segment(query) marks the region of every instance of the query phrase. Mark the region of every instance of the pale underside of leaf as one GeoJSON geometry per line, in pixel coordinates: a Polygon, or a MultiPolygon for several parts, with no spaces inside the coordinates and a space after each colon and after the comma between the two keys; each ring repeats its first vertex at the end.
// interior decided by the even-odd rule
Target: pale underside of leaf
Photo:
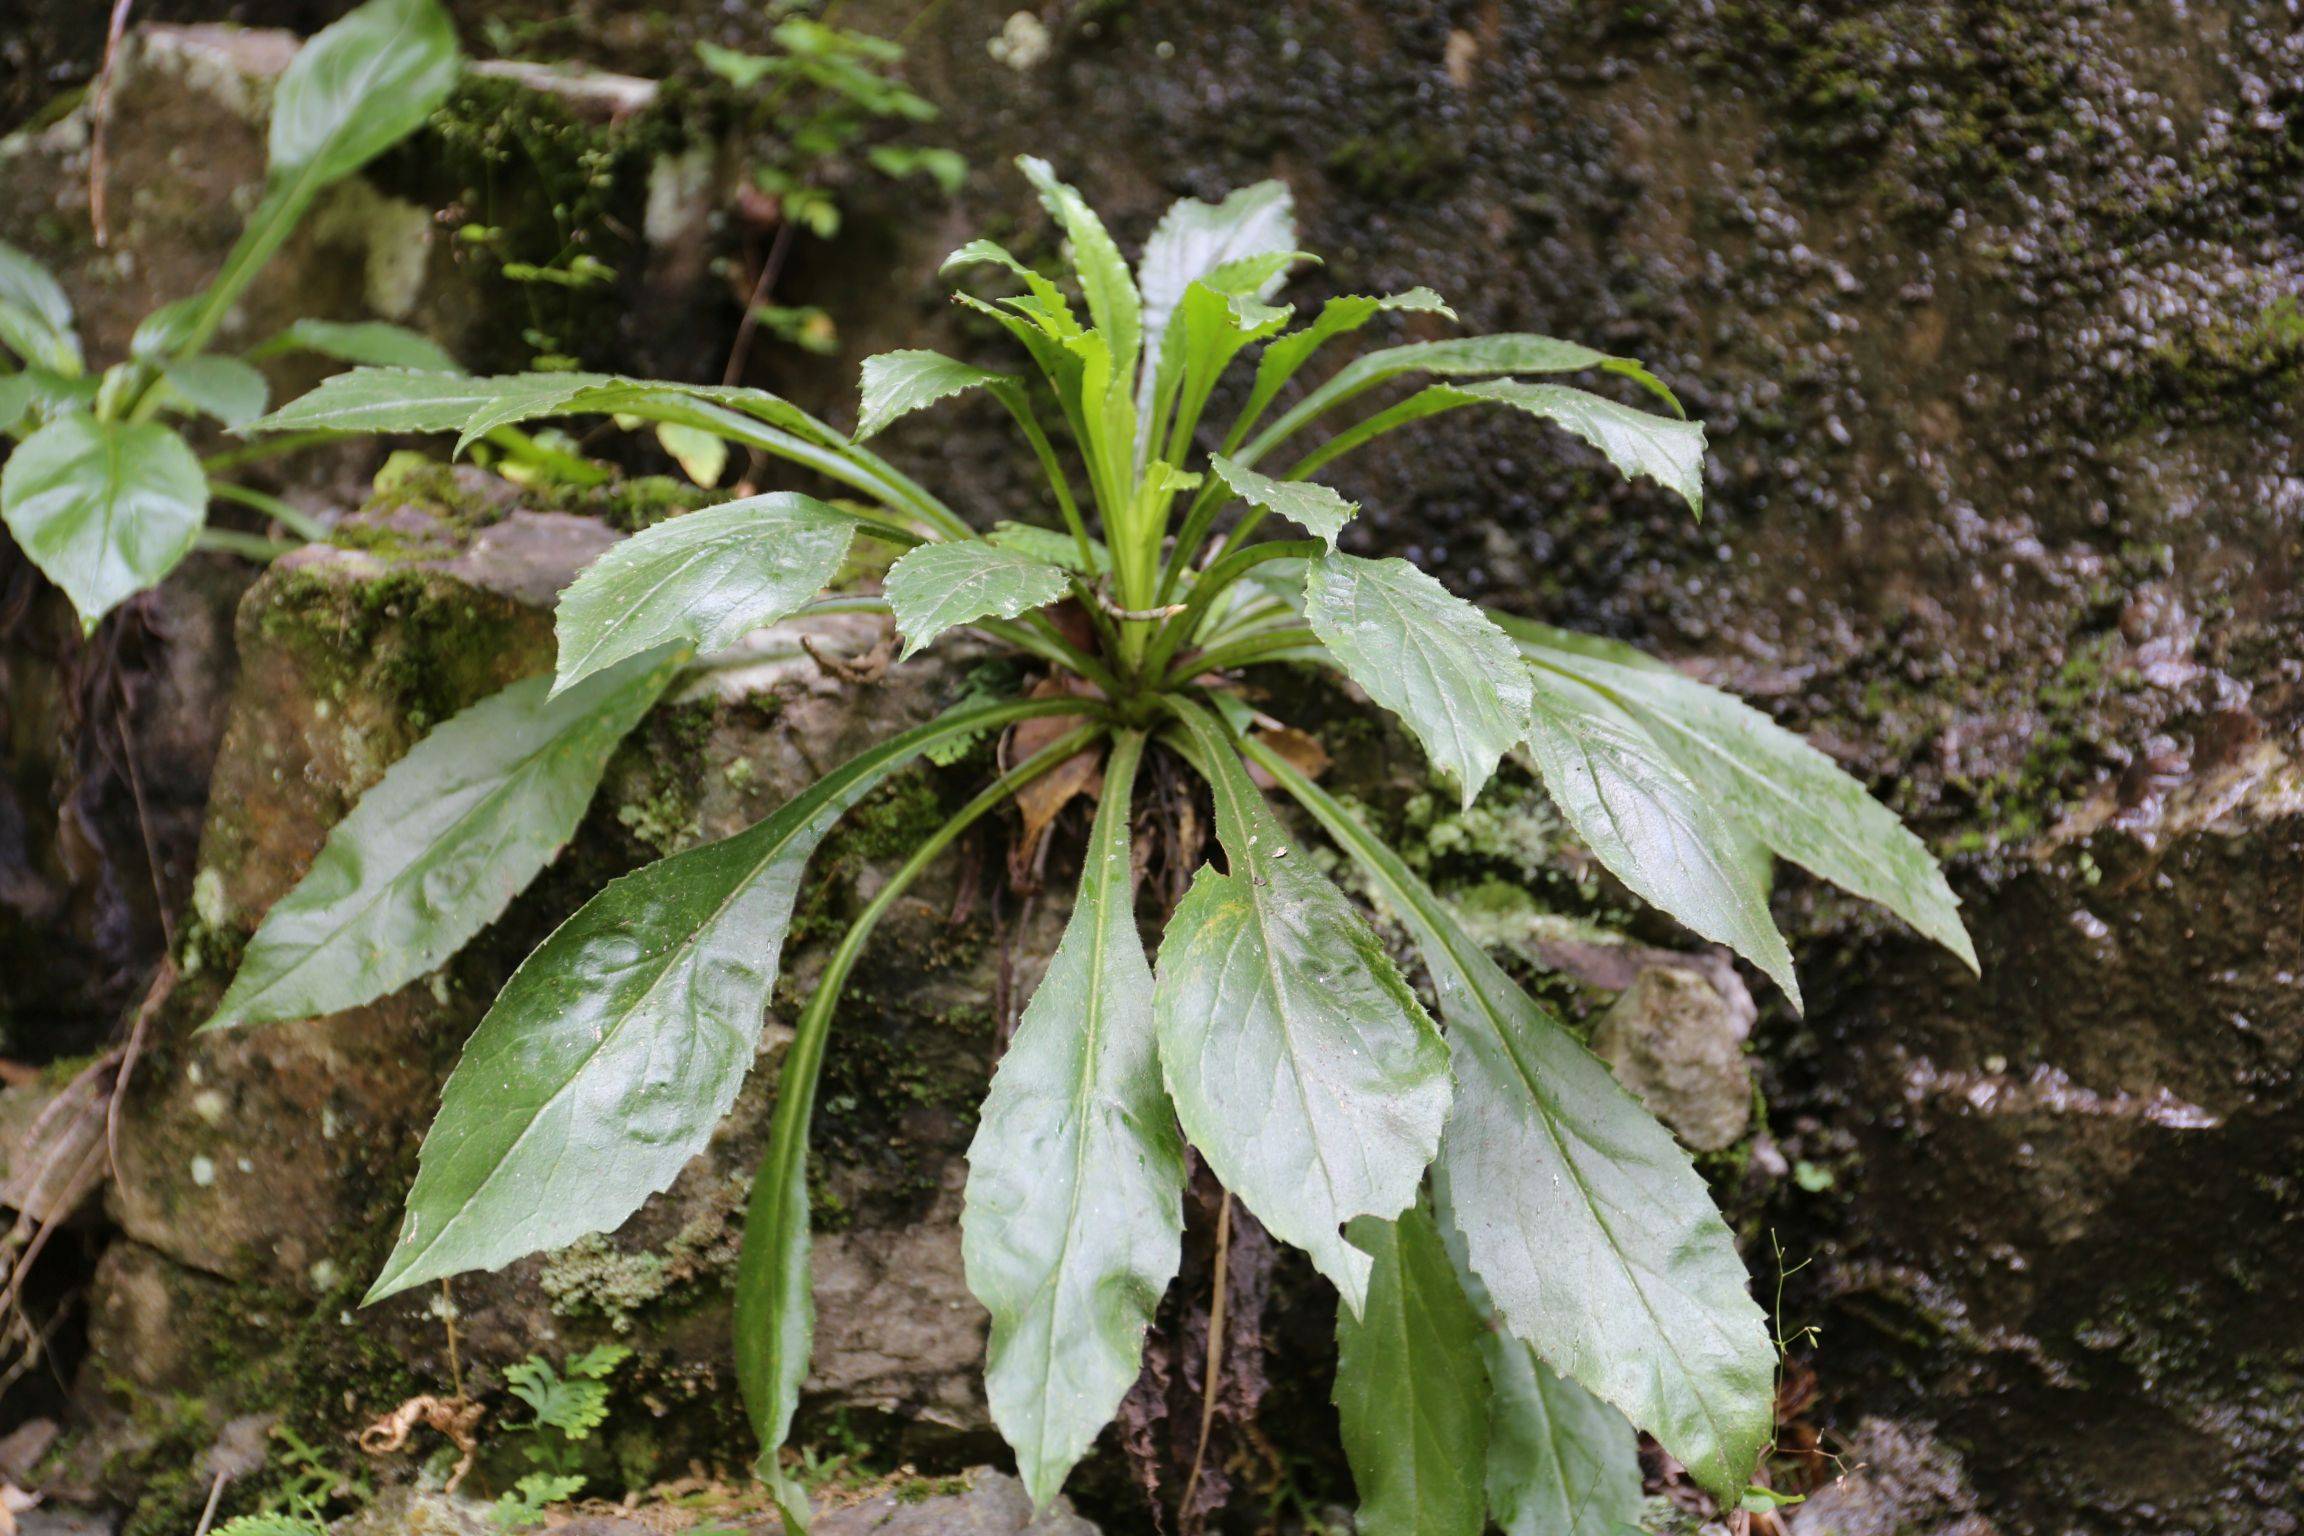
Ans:
{"type": "MultiPolygon", "coordinates": [[[[1145,245],[1138,270],[1142,307],[1146,383],[1140,386],[1139,414],[1150,415],[1149,380],[1170,320],[1191,284],[1245,258],[1293,252],[1297,239],[1291,193],[1284,182],[1269,180],[1235,190],[1215,205],[1187,197],[1172,204],[1145,245]]],[[[1267,300],[1284,278],[1274,273],[1253,285],[1253,297],[1267,300]]]]}
{"type": "Polygon", "coordinates": [[[555,619],[559,646],[556,689],[563,689],[628,656],[674,641],[705,652],[725,648],[755,629],[791,614],[834,577],[852,542],[857,519],[814,498],[779,491],[693,512],[646,529],[600,556],[562,595],[555,619]]]}
{"type": "Polygon", "coordinates": [[[1593,854],[1632,891],[1706,938],[1734,949],[1774,979],[1797,1009],[1801,1000],[1792,960],[1740,843],[1709,799],[1681,772],[1659,742],[1605,693],[1563,673],[1533,667],[1534,705],[1526,748],[1553,801],[1593,854]]]}
{"type": "Polygon", "coordinates": [[[1630,665],[1612,652],[1576,652],[1536,634],[1521,644],[1538,662],[1603,690],[1635,716],[1733,825],[1814,874],[1893,911],[1976,970],[1975,948],[1958,914],[1959,902],[1926,845],[1830,758],[1744,702],[1641,657],[1645,665],[1630,665]]]}
{"type": "Polygon", "coordinates": [[[666,687],[677,665],[675,656],[640,657],[578,689],[548,700],[549,678],[528,677],[449,718],[395,763],[335,828],[306,876],[265,915],[216,1014],[204,1028],[313,1017],[363,1005],[402,987],[441,964],[497,916],[575,831],[613,749],[666,687]]]}
{"type": "Polygon", "coordinates": [[[947,629],[989,617],[1011,619],[1056,600],[1069,586],[1066,571],[1013,549],[976,540],[924,545],[908,551],[889,569],[883,588],[905,642],[903,654],[907,659],[947,629]]]}
{"type": "Polygon", "coordinates": [[[1220,725],[1194,706],[1178,708],[1196,761],[1211,781],[1230,874],[1201,869],[1169,924],[1159,952],[1154,1007],[1163,1074],[1187,1135],[1222,1181],[1278,1236],[1303,1249],[1356,1312],[1363,1306],[1370,1260],[1342,1236],[1342,1226],[1357,1216],[1393,1217],[1412,1202],[1448,1111],[1449,1089],[1444,1042],[1375,936],[1265,807],[1220,725]]]}
{"type": "Polygon", "coordinates": [[[1046,1506],[1138,1376],[1144,1332],[1180,1260],[1182,1145],[1159,1078],[1150,1001],[1154,979],[1134,922],[1128,799],[1143,739],[1130,735],[1116,741],[1072,917],[994,1078],[969,1155],[962,1244],[970,1287],[992,1316],[986,1375],[987,1397],[1036,1506],[1046,1506]]]}
{"type": "Polygon", "coordinates": [[[1436,766],[1458,786],[1463,805],[1470,805],[1505,753],[1527,731],[1531,692],[1526,669],[1506,636],[1479,610],[1403,559],[1372,560],[1333,552],[1306,564],[1306,619],[1356,684],[1409,725],[1436,766]]]}

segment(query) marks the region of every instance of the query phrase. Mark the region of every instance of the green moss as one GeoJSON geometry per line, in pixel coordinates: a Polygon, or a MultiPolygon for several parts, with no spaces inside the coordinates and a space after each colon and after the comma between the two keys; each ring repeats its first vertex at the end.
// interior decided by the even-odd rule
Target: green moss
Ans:
{"type": "Polygon", "coordinates": [[[396,705],[409,730],[417,734],[499,688],[526,669],[518,664],[524,648],[512,638],[521,629],[533,629],[540,650],[544,630],[539,618],[507,600],[482,593],[441,574],[410,569],[366,574],[327,568],[273,572],[267,579],[254,620],[263,638],[292,652],[323,709],[357,690],[375,693],[396,705]]]}
{"type": "Polygon", "coordinates": [[[703,757],[718,717],[719,705],[709,700],[662,707],[653,712],[619,752],[611,771],[613,815],[635,841],[660,857],[690,846],[701,834],[700,799],[708,778],[703,757]]]}
{"type": "Polygon", "coordinates": [[[548,1257],[539,1276],[539,1285],[550,1299],[553,1311],[565,1317],[601,1317],[616,1334],[631,1333],[636,1318],[651,1307],[688,1298],[700,1287],[732,1271],[737,1257],[744,1189],[730,1183],[713,1202],[686,1222],[661,1251],[631,1251],[602,1236],[586,1237],[548,1257]]]}
{"type": "Polygon", "coordinates": [[[663,89],[652,107],[604,124],[581,119],[560,97],[508,80],[467,73],[455,93],[433,115],[426,138],[391,157],[381,177],[427,207],[451,206],[460,216],[451,250],[491,312],[503,316],[503,334],[479,341],[475,365],[606,362],[614,350],[624,293],[617,277],[645,259],[641,241],[649,170],[660,157],[678,150],[690,136],[678,92],[663,89]]]}
{"type": "Polygon", "coordinates": [[[1324,165],[1335,179],[1363,196],[1379,198],[1412,196],[1435,190],[1462,167],[1466,157],[1465,146],[1444,126],[1419,118],[1383,132],[1354,135],[1337,146],[1327,158],[1324,165]]]}

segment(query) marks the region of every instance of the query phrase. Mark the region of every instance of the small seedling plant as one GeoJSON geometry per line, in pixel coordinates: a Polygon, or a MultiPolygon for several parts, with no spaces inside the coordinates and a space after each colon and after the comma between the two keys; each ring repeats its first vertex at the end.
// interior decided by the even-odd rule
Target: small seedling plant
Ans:
{"type": "Polygon", "coordinates": [[[1568,341],[1520,333],[1384,345],[1327,368],[1329,349],[1385,316],[1453,317],[1430,291],[1336,297],[1305,316],[1274,300],[1300,254],[1287,189],[1273,181],[1167,212],[1132,270],[1092,209],[1037,159],[1019,162],[1068,245],[1070,286],[980,239],[947,265],[1021,292],[956,297],[1014,338],[1021,366],[998,372],[918,349],[869,359],[853,437],[763,391],[563,374],[467,379],[365,368],[336,377],[262,424],[265,430],[485,432],[527,418],[600,412],[694,428],[822,472],[842,496],[758,495],[666,521],[605,553],[560,597],[557,666],[451,717],[394,766],[336,829],[305,880],[270,910],[208,1029],[301,1018],[362,1003],[424,975],[483,927],[571,834],[612,748],[691,661],[791,614],[869,608],[891,617],[908,655],[965,628],[1024,657],[1028,682],[1014,697],[971,697],[845,762],[757,824],[616,879],[549,936],[506,983],[446,1085],[398,1238],[369,1299],[613,1229],[702,1149],[752,1064],[806,861],[841,815],[910,762],[1003,731],[1011,765],[900,862],[835,946],[795,1023],[743,1235],[733,1321],[741,1387],[778,1495],[806,1514],[779,1459],[810,1364],[808,1125],[843,988],[881,917],[970,825],[1086,753],[1102,781],[1067,926],[992,1082],[970,1153],[963,1232],[967,1280],[990,1314],[987,1398],[1035,1501],[1049,1501],[1137,1378],[1144,1331],[1178,1268],[1186,1147],[1339,1292],[1341,1431],[1369,1532],[1608,1532],[1637,1517],[1636,1425],[1728,1503],[1741,1500],[1770,1437],[1775,1350],[1728,1230],[1677,1144],[1560,1021],[1504,974],[1394,849],[1305,774],[1240,701],[1239,679],[1278,664],[1332,669],[1397,717],[1468,806],[1509,753],[1526,759],[1594,855],[1634,891],[1799,994],[1763,888],[1774,855],[1885,905],[1974,964],[1953,896],[1925,847],[1824,757],[1746,706],[1626,647],[1481,610],[1412,564],[1337,547],[1358,508],[1317,474],[1384,433],[1459,407],[1501,406],[1564,430],[1700,511],[1703,433],[1645,366],[1568,341]],[[968,390],[997,399],[1045,476],[1049,524],[981,532],[863,443],[896,419],[968,390]],[[1172,754],[1207,786],[1221,861],[1199,868],[1152,949],[1141,930],[1131,834],[1152,753],[1172,754]],[[1421,957],[1437,1018],[1363,916],[1259,790],[1259,771],[1343,852],[1421,957]],[[860,538],[899,548],[879,596],[819,596],[860,538]],[[1248,371],[1230,421],[1208,419],[1220,376],[1248,371]],[[1612,376],[1641,406],[1565,382],[1612,376]],[[1346,409],[1402,380],[1424,381],[1374,410],[1346,409]]]}
{"type": "Polygon", "coordinates": [[[198,544],[267,559],[285,545],[206,524],[211,499],[240,503],[299,538],[325,537],[325,529],[288,503],[222,476],[273,447],[230,451],[202,462],[171,418],[209,417],[230,429],[247,425],[266,411],[269,385],[253,363],[276,353],[301,349],[344,361],[455,368],[427,338],[388,323],[301,320],[238,357],[209,350],[236,306],[320,195],[417,129],[450,92],[461,69],[453,29],[435,0],[370,0],[310,39],[279,78],[272,97],[264,194],[218,273],[204,289],[153,311],[132,334],[128,357],[91,376],[68,297],[52,274],[17,248],[0,241],[0,437],[11,442],[0,478],[0,516],[30,561],[67,595],[87,630],[123,601],[158,583],[198,544]]]}

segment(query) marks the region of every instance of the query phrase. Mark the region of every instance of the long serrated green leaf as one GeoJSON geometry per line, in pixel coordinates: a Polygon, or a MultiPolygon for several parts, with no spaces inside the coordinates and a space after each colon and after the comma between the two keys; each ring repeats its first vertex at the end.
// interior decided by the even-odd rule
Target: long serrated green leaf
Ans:
{"type": "Polygon", "coordinates": [[[1461,1288],[1431,1217],[1413,1206],[1390,1223],[1365,1216],[1350,1223],[1349,1236],[1374,1260],[1364,1314],[1339,1313],[1335,1403],[1360,1505],[1354,1529],[1363,1536],[1478,1536],[1483,1529],[1490,1387],[1480,1350],[1484,1327],[1461,1288]]]}
{"type": "Polygon", "coordinates": [[[1797,1009],[1801,1000],[1792,960],[1739,842],[1712,803],[1685,775],[1657,740],[1606,693],[1564,673],[1530,667],[1535,699],[1526,747],[1552,799],[1592,853],[1632,891],[1706,938],[1728,946],[1758,966],[1781,986],[1797,1009]]]}
{"type": "MultiPolygon", "coordinates": [[[[779,1460],[808,1370],[814,1316],[809,1259],[811,1244],[806,1159],[813,1105],[832,1017],[847,978],[878,921],[923,869],[979,818],[1039,775],[1093,744],[1103,727],[1091,724],[1068,732],[1004,774],[926,838],[882,886],[837,945],[800,1016],[781,1070],[769,1148],[748,1203],[737,1269],[734,1326],[737,1370],[749,1417],[763,1449],[756,1465],[793,1530],[806,1530],[807,1501],[779,1460]]],[[[1079,701],[1043,700],[1005,704],[978,728],[1035,716],[1075,712],[1079,701]]]]}
{"type": "Polygon", "coordinates": [[[977,238],[964,245],[945,260],[939,271],[947,274],[958,268],[981,265],[996,265],[1024,280],[1033,297],[1031,324],[1051,339],[1060,341],[1066,337],[1079,334],[1080,327],[1061,291],[1053,281],[1024,264],[996,242],[977,238]]]}
{"type": "Polygon", "coordinates": [[[461,67],[452,24],[437,0],[370,0],[306,42],[283,72],[273,93],[267,149],[272,177],[322,184],[343,178],[420,126],[451,90],[461,67]]]}
{"type": "Polygon", "coordinates": [[[1369,876],[1414,933],[1448,1020],[1457,1096],[1435,1172],[1436,1185],[1464,1238],[1468,1260],[1509,1325],[1545,1362],[1617,1407],[1684,1463],[1703,1486],[1730,1500],[1745,1486],[1772,1431],[1775,1356],[1764,1316],[1749,1296],[1743,1264],[1700,1176],[1671,1136],[1573,1035],[1506,976],[1398,855],[1279,755],[1250,741],[1249,754],[1313,815],[1369,876]]]}
{"type": "Polygon", "coordinates": [[[1277,481],[1220,454],[1210,458],[1211,469],[1242,501],[1285,518],[1323,539],[1332,551],[1343,526],[1357,514],[1359,507],[1329,487],[1312,481],[1277,481]]]}
{"type": "Polygon", "coordinates": [[[168,386],[186,406],[210,416],[227,428],[239,428],[263,415],[270,389],[263,375],[248,364],[235,358],[204,355],[179,360],[164,367],[163,376],[168,386]]]}
{"type": "Polygon", "coordinates": [[[0,345],[16,353],[23,363],[68,376],[77,375],[82,369],[82,352],[74,329],[72,307],[62,287],[49,271],[24,251],[0,241],[0,345]]]}
{"type": "Polygon", "coordinates": [[[1016,704],[966,706],[858,754],[746,831],[656,862],[609,884],[550,935],[516,970],[474,1033],[443,1091],[440,1113],[426,1136],[398,1242],[366,1298],[370,1302],[436,1278],[503,1264],[616,1226],[671,1180],[710,1136],[751,1066],[805,863],[825,834],[858,799],[929,746],[1018,717],[1016,704]]]}
{"type": "Polygon", "coordinates": [[[1639,1529],[1643,1485],[1636,1432],[1622,1414],[1544,1364],[1526,1342],[1512,1335],[1468,1261],[1463,1238],[1450,1211],[1442,1207],[1435,1218],[1465,1298],[1482,1325],[1480,1348],[1491,1386],[1486,1493],[1491,1518],[1506,1536],[1628,1536],[1639,1529]]]}
{"type": "Polygon", "coordinates": [[[1187,285],[1153,368],[1149,358],[1143,398],[1152,408],[1143,421],[1143,446],[1147,456],[1166,440],[1166,452],[1179,461],[1190,448],[1190,437],[1219,379],[1235,357],[1250,344],[1274,335],[1291,317],[1290,308],[1269,306],[1250,296],[1223,292],[1200,280],[1187,285]]]}
{"type": "Polygon", "coordinates": [[[1436,313],[1456,320],[1455,312],[1432,290],[1420,287],[1390,296],[1344,295],[1329,299],[1311,324],[1273,339],[1261,355],[1249,398],[1226,442],[1237,443],[1254,424],[1282,388],[1321,347],[1334,338],[1358,330],[1380,312],[1436,313]]]}
{"type": "Polygon", "coordinates": [[[606,376],[558,373],[492,376],[473,376],[407,367],[362,367],[335,375],[246,428],[246,435],[293,431],[328,430],[359,433],[462,431],[481,411],[502,406],[539,413],[553,409],[591,385],[606,382],[606,376]]]}
{"type": "Polygon", "coordinates": [[[1437,1030],[1375,936],[1337,888],[1317,871],[1265,806],[1222,727],[1196,704],[1170,701],[1193,757],[1212,788],[1228,874],[1201,869],[1168,925],[1157,963],[1154,1008],[1163,1074],[1186,1134],[1219,1177],[1274,1234],[1304,1250],[1356,1313],[1364,1308],[1371,1258],[1343,1238],[1342,1227],[1359,1215],[1390,1219],[1412,1203],[1448,1112],[1447,1050],[1437,1030]]]}
{"type": "Polygon", "coordinates": [[[980,541],[958,541],[920,546],[906,552],[888,569],[884,590],[905,644],[903,658],[908,658],[946,630],[987,617],[1010,619],[1055,600],[1068,588],[1067,572],[1019,551],[980,541]]]}
{"type": "Polygon", "coordinates": [[[840,434],[797,407],[765,391],[740,387],[698,386],[596,374],[551,372],[476,377],[418,368],[359,368],[338,374],[245,429],[248,435],[287,431],[332,430],[350,432],[459,432],[459,447],[495,428],[549,415],[645,413],[653,401],[679,402],[726,407],[818,444],[846,445],[840,434]]]}
{"type": "Polygon", "coordinates": [[[1130,797],[1144,739],[1130,732],[1114,740],[1071,919],[993,1080],[970,1148],[962,1250],[970,1288],[992,1316],[986,1371],[987,1398],[1036,1507],[1046,1507],[1139,1375],[1144,1333],[1179,1264],[1184,1150],[1160,1080],[1151,1012],[1152,972],[1134,923],[1130,797]]]}
{"type": "Polygon", "coordinates": [[[702,651],[723,649],[754,629],[789,615],[829,584],[847,553],[860,520],[812,497],[792,492],[776,492],[707,508],[659,523],[614,546],[589,566],[561,596],[554,623],[558,644],[556,693],[625,658],[676,641],[702,651]]]}
{"type": "Polygon", "coordinates": [[[206,516],[207,482],[196,457],[177,434],[156,422],[101,421],[87,414],[60,415],[17,445],[0,474],[0,515],[31,562],[67,593],[87,630],[118,603],[161,580],[189,552],[206,516]]]}
{"type": "Polygon", "coordinates": [[[1886,907],[1976,970],[1976,951],[1959,915],[1959,903],[1927,846],[1831,759],[1744,702],[1655,663],[1634,667],[1605,652],[1580,653],[1544,638],[1522,636],[1521,648],[1542,666],[1573,676],[1605,693],[1638,719],[1730,824],[1822,878],[1886,907]]]}
{"type": "Polygon", "coordinates": [[[1640,410],[1569,386],[1504,379],[1437,388],[1464,401],[1505,404],[1553,423],[1597,447],[1626,477],[1648,477],[1679,495],[1698,516],[1702,515],[1705,433],[1701,423],[1640,410]]]}
{"type": "Polygon", "coordinates": [[[453,357],[432,338],[406,327],[382,321],[341,322],[301,318],[256,351],[264,355],[287,350],[304,350],[347,364],[454,374],[464,371],[453,357]]]}
{"type": "Polygon", "coordinates": [[[1403,559],[1373,560],[1334,552],[1306,563],[1306,619],[1355,683],[1406,723],[1434,762],[1457,786],[1468,808],[1507,750],[1527,732],[1532,689],[1510,640],[1479,610],[1403,559]]]}
{"type": "Polygon", "coordinates": [[[912,349],[882,354],[864,360],[861,373],[861,402],[855,440],[866,441],[900,417],[974,388],[1016,383],[1016,376],[978,368],[929,350],[912,349]]]}
{"type": "Polygon", "coordinates": [[[1016,162],[1036,190],[1045,208],[1063,227],[1072,247],[1072,259],[1092,321],[1109,344],[1114,379],[1124,381],[1133,374],[1139,353],[1142,325],[1141,298],[1123,256],[1094,211],[1075,189],[1059,180],[1046,160],[1021,155],[1016,162]]]}
{"type": "Polygon", "coordinates": [[[442,963],[497,917],[574,833],[614,749],[671,681],[678,657],[662,654],[636,658],[568,693],[550,698],[546,676],[526,677],[449,718],[397,760],[333,830],[307,874],[265,916],[207,1030],[329,1014],[366,1004],[412,982],[442,963]]]}
{"type": "Polygon", "coordinates": [[[1698,517],[1702,510],[1702,474],[1705,439],[1702,424],[1640,410],[1567,386],[1503,379],[1462,385],[1436,384],[1342,431],[1298,462],[1291,473],[1305,475],[1362,445],[1397,428],[1454,409],[1489,403],[1509,405],[1573,433],[1599,448],[1626,477],[1649,477],[1680,495],[1698,517]]]}
{"type": "Polygon", "coordinates": [[[1319,416],[1388,381],[1414,372],[1447,378],[1487,374],[1561,373],[1597,368],[1632,378],[1658,394],[1678,413],[1678,401],[1645,367],[1634,360],[1613,356],[1574,342],[1528,333],[1502,333],[1407,344],[1371,352],[1353,360],[1308,394],[1239,453],[1242,459],[1253,464],[1276,445],[1319,416]]]}

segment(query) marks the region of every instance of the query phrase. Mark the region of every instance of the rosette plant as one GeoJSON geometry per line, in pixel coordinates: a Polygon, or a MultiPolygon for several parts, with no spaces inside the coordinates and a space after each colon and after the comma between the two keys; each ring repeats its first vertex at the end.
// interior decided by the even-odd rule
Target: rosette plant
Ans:
{"type": "Polygon", "coordinates": [[[1030,158],[1020,164],[1067,241],[1072,289],[985,240],[947,263],[1021,292],[956,296],[1014,337],[1021,366],[997,372],[922,350],[869,359],[853,438],[766,392],[564,374],[469,379],[376,369],[341,374],[261,425],[274,430],[485,432],[536,416],[601,413],[693,428],[821,472],[845,495],[764,494],[676,517],[603,554],[560,598],[557,666],[444,722],[371,788],[257,932],[210,1028],[307,1017],[411,982],[489,921],[573,829],[610,750],[689,660],[789,615],[830,607],[885,612],[912,653],[963,627],[1015,650],[1045,679],[1012,698],[972,698],[846,762],[756,825],[617,879],[557,928],[507,982],[446,1085],[399,1235],[370,1299],[614,1229],[700,1150],[751,1068],[805,861],[846,809],[920,755],[1027,724],[1036,743],[900,863],[838,943],[793,1027],[736,1274],[735,1352],[766,1475],[799,1521],[805,1504],[778,1465],[810,1361],[808,1125],[844,982],[888,907],[964,830],[1056,766],[1100,753],[1102,786],[1067,927],[991,1084],[971,1151],[963,1237],[968,1281],[990,1314],[987,1397],[1035,1500],[1051,1498],[1137,1378],[1145,1328],[1178,1267],[1186,1146],[1278,1237],[1302,1250],[1341,1295],[1337,1404],[1368,1532],[1610,1531],[1636,1513],[1638,1425],[1725,1500],[1741,1498],[1771,1435],[1775,1348],[1730,1235],[1686,1155],[1573,1034],[1494,963],[1399,855],[1256,730],[1234,687],[1244,672],[1280,664],[1333,668],[1401,722],[1468,806],[1508,753],[1524,755],[1591,852],[1633,891],[1756,965],[1797,1001],[1793,966],[1764,894],[1772,854],[1884,904],[1974,964],[1953,896],[1923,845],[1825,758],[1748,707],[1621,646],[1482,611],[1409,563],[1338,548],[1356,505],[1314,476],[1395,427],[1462,406],[1502,406],[1570,433],[1700,510],[1703,433],[1645,367],[1568,341],[1518,333],[1377,347],[1300,384],[1336,343],[1389,313],[1453,317],[1431,292],[1333,298],[1307,317],[1273,300],[1300,254],[1287,189],[1273,181],[1168,211],[1133,269],[1082,197],[1030,158]],[[972,389],[1001,402],[1045,475],[1049,524],[979,531],[862,442],[899,417],[972,389]],[[1222,866],[1202,866],[1149,949],[1131,856],[1145,762],[1168,752],[1206,782],[1222,866]],[[1420,956],[1434,1010],[1259,788],[1257,769],[1357,866],[1420,956]],[[899,548],[879,595],[818,597],[858,539],[899,548]],[[1220,375],[1253,355],[1253,380],[1229,423],[1204,419],[1220,375]],[[1621,379],[1643,406],[1563,382],[1572,374],[1621,379]],[[1339,414],[1398,380],[1426,381],[1378,410],[1339,414]]]}

